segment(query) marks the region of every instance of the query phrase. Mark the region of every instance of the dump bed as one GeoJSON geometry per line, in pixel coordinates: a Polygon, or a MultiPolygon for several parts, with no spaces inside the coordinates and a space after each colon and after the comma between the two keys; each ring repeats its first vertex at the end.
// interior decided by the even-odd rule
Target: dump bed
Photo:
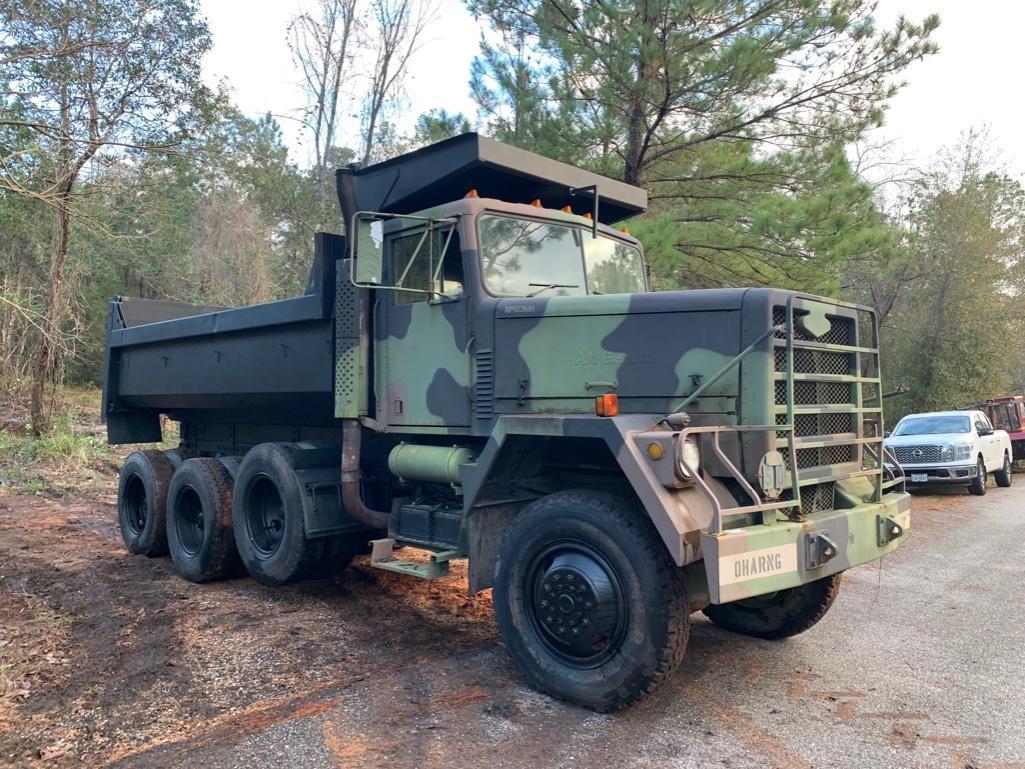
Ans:
{"type": "Polygon", "coordinates": [[[334,424],[333,380],[334,376],[333,326],[335,294],[336,260],[344,256],[344,238],[319,232],[315,241],[315,257],[308,291],[304,296],[236,309],[227,309],[154,300],[116,298],[110,305],[103,385],[103,407],[110,443],[146,442],[160,440],[159,413],[181,420],[200,419],[216,410],[219,419],[243,422],[258,414],[260,423],[323,425],[334,424]]]}

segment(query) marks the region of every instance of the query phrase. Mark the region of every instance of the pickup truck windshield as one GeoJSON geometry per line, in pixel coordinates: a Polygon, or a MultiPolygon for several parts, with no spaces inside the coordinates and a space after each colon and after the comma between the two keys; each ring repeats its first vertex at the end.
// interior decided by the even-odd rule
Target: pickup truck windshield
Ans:
{"type": "Polygon", "coordinates": [[[643,263],[639,249],[625,243],[603,236],[596,238],[581,227],[495,215],[482,215],[479,221],[479,227],[483,272],[488,291],[497,296],[521,296],[540,295],[577,296],[589,294],[634,293],[645,290],[643,263]]]}
{"type": "Polygon", "coordinates": [[[970,433],[972,428],[969,415],[947,415],[945,416],[934,416],[907,418],[901,421],[893,432],[893,436],[965,433],[970,433]]]}

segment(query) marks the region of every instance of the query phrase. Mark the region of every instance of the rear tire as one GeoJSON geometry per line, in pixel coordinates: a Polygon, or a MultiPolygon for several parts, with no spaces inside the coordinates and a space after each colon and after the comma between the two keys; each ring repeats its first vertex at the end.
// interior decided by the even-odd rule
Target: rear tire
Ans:
{"type": "Polygon", "coordinates": [[[124,544],[128,552],[154,557],[168,555],[165,516],[168,488],[175,469],[167,457],[157,450],[135,451],[128,456],[120,472],[117,502],[119,523],[124,544]]]}
{"type": "Polygon", "coordinates": [[[502,542],[497,563],[493,595],[497,622],[509,653],[531,687],[565,701],[603,712],[618,710],[644,697],[673,673],[683,658],[689,634],[689,613],[681,570],[675,567],[649,519],[618,498],[600,492],[577,490],[553,493],[528,505],[513,521],[502,542]]]}
{"type": "Polygon", "coordinates": [[[982,496],[986,494],[987,484],[987,474],[984,461],[980,455],[977,462],[977,475],[971,482],[968,487],[969,493],[978,496],[982,496]]]}
{"type": "Polygon", "coordinates": [[[832,605],[840,589],[842,575],[838,574],[797,587],[783,590],[767,595],[725,604],[712,604],[704,609],[704,614],[716,624],[728,630],[750,636],[768,639],[780,639],[790,637],[806,631],[822,619],[832,605]]]}
{"type": "Polygon", "coordinates": [[[322,552],[322,543],[311,541],[306,537],[300,485],[294,471],[296,446],[286,443],[264,443],[253,448],[243,458],[235,481],[233,504],[233,530],[239,556],[248,573],[261,584],[272,586],[283,585],[312,573],[322,552]]]}
{"type": "Polygon", "coordinates": [[[188,581],[200,583],[228,577],[237,571],[239,560],[232,528],[233,493],[231,476],[217,459],[197,458],[183,461],[172,478],[168,495],[167,518],[168,545],[177,573],[188,581]]]}
{"type": "Polygon", "coordinates": [[[1011,459],[1005,451],[1003,465],[1001,470],[995,472],[994,476],[997,486],[1005,488],[1011,487],[1012,483],[1012,477],[1013,473],[1011,459]]]}

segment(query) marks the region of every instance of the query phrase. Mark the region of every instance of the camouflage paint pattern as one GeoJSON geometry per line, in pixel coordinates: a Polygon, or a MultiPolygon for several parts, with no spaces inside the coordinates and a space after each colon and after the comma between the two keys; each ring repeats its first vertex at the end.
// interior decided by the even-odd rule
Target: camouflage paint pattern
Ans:
{"type": "MultiPolygon", "coordinates": [[[[605,443],[654,524],[674,561],[682,567],[704,559],[711,597],[714,602],[733,601],[812,581],[880,557],[896,548],[910,529],[909,497],[902,493],[881,494],[878,470],[867,450],[882,433],[876,341],[866,338],[866,312],[829,300],[769,289],[738,289],[581,296],[494,297],[486,291],[480,263],[476,215],[486,210],[591,227],[582,217],[525,205],[470,198],[431,210],[430,216],[458,217],[465,289],[459,299],[397,303],[392,292],[375,291],[374,390],[379,428],[406,438],[418,434],[459,436],[480,455],[461,469],[465,526],[472,520],[486,482],[510,435],[600,439],[605,443]],[[777,323],[789,302],[794,314],[793,352],[781,333],[764,339],[750,355],[730,369],[687,408],[694,425],[722,425],[721,446],[744,478],[755,484],[758,464],[768,450],[786,452],[788,485],[792,480],[790,467],[796,459],[802,506],[789,515],[786,510],[728,520],[721,535],[709,534],[714,504],[697,488],[665,483],[666,471],[644,452],[652,430],[669,431],[658,421],[777,323]],[[807,563],[808,543],[816,536],[836,545],[836,553],[821,565],[807,563]],[[618,395],[620,415],[609,418],[594,415],[594,397],[609,392],[618,395]],[[779,425],[778,429],[743,435],[728,430],[733,425],[779,425]],[[891,541],[879,540],[880,521],[895,523],[901,534],[891,541]],[[788,421],[794,416],[794,456],[788,454],[788,421]]],[[[702,440],[703,474],[722,509],[739,505],[720,480],[731,472],[713,457],[702,440]]],[[[624,237],[603,225],[602,233],[624,237]]]]}

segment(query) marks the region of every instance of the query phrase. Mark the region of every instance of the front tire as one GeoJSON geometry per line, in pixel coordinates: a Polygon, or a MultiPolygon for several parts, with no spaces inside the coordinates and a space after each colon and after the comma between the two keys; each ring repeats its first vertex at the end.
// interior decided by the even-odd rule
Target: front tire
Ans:
{"type": "Polygon", "coordinates": [[[153,450],[135,451],[128,456],[120,472],[117,504],[120,529],[126,549],[133,554],[141,554],[152,557],[168,555],[165,517],[168,489],[174,470],[172,463],[163,453],[153,450]]]}
{"type": "Polygon", "coordinates": [[[191,582],[201,583],[228,577],[236,571],[239,561],[232,528],[232,480],[230,474],[217,459],[197,458],[183,461],[175,472],[168,492],[167,530],[170,553],[178,574],[191,582]]]}
{"type": "Polygon", "coordinates": [[[712,604],[704,609],[705,615],[719,626],[731,631],[755,637],[769,639],[780,639],[793,636],[806,631],[822,619],[834,602],[840,587],[841,575],[837,574],[801,586],[726,604],[712,604]]]}
{"type": "Polygon", "coordinates": [[[997,486],[1005,488],[1011,487],[1013,473],[1011,459],[1005,451],[1003,465],[1001,470],[995,472],[994,476],[997,486]]]}
{"type": "Polygon", "coordinates": [[[530,504],[514,520],[500,545],[493,595],[497,622],[510,655],[531,686],[554,697],[602,712],[619,710],[648,694],[673,673],[684,656],[689,632],[689,614],[681,569],[676,568],[648,518],[621,500],[605,493],[582,490],[556,492],[530,504]]]}
{"type": "Polygon", "coordinates": [[[987,484],[987,473],[984,461],[980,455],[977,462],[977,475],[971,482],[968,487],[969,493],[978,496],[982,496],[986,494],[987,484]]]}

